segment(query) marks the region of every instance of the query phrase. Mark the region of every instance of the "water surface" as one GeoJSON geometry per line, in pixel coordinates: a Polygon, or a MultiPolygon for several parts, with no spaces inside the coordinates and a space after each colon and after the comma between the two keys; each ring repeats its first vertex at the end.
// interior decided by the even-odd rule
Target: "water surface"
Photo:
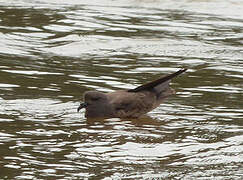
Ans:
{"type": "Polygon", "coordinates": [[[227,1],[212,0],[208,1],[141,0],[121,1],[84,1],[70,0],[65,2],[41,0],[40,1],[13,0],[9,1],[0,1],[0,153],[0,179],[149,179],[153,178],[166,179],[243,179],[243,173],[243,95],[243,50],[242,46],[243,38],[242,2],[233,0],[227,1]],[[117,118],[101,120],[88,120],[84,118],[84,111],[77,114],[76,110],[85,91],[96,89],[105,92],[114,90],[131,88],[177,70],[182,67],[189,68],[188,72],[172,81],[171,86],[177,91],[177,95],[170,98],[163,104],[143,118],[122,120],[117,118]]]}

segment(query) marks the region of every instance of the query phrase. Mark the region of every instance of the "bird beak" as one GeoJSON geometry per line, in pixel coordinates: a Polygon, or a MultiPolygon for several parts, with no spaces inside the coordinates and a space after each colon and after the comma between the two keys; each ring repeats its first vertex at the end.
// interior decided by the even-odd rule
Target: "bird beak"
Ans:
{"type": "Polygon", "coordinates": [[[77,110],[78,113],[82,108],[86,108],[88,104],[84,102],[85,103],[81,103],[77,110]]]}

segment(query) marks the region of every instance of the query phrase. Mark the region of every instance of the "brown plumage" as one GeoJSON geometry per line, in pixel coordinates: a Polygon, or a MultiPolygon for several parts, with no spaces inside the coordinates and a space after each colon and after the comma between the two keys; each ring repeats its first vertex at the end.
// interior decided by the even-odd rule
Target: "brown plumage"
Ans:
{"type": "Polygon", "coordinates": [[[174,90],[169,87],[170,80],[173,78],[186,71],[188,69],[182,69],[174,73],[160,78],[154,81],[145,84],[138,87],[134,89],[124,90],[114,91],[116,92],[105,93],[97,91],[88,91],[84,93],[84,102],[78,107],[78,111],[83,108],[86,108],[85,117],[88,118],[111,118],[115,117],[124,118],[136,118],[143,115],[157,107],[162,103],[164,99],[173,94],[174,94],[174,90]]]}

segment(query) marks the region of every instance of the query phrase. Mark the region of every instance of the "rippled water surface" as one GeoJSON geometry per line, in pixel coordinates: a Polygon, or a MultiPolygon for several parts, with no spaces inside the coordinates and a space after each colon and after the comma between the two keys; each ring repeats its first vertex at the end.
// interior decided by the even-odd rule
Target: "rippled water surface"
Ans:
{"type": "Polygon", "coordinates": [[[89,1],[69,0],[65,1],[33,0],[0,0],[0,179],[172,179],[243,179],[243,29],[243,2],[236,0],[190,0],[120,0],[89,1]],[[84,111],[77,114],[76,110],[82,98],[83,91],[96,89],[106,92],[114,90],[131,88],[177,70],[182,67],[190,69],[183,75],[173,80],[171,86],[177,91],[177,95],[169,98],[166,102],[143,118],[137,119],[122,119],[88,120],[84,118],[84,111]]]}

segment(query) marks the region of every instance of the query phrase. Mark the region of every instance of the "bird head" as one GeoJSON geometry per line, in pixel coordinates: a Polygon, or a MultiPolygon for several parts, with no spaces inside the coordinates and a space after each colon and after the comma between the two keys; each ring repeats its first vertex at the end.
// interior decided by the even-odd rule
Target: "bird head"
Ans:
{"type": "Polygon", "coordinates": [[[84,95],[84,102],[81,103],[77,110],[78,110],[78,113],[81,109],[85,108],[86,110],[85,116],[94,117],[104,117],[111,113],[110,112],[111,107],[107,107],[110,105],[107,97],[106,94],[98,91],[86,91],[84,95]]]}

